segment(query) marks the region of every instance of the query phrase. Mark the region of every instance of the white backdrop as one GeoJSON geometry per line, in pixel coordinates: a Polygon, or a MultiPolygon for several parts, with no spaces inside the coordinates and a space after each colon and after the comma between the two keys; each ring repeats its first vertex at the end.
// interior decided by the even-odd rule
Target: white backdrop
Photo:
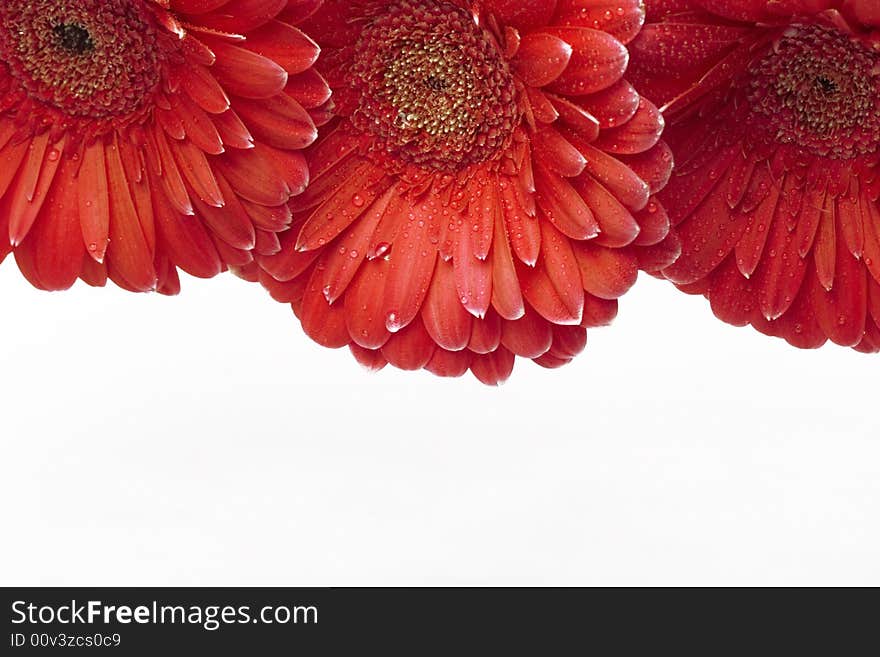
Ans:
{"type": "Polygon", "coordinates": [[[0,541],[0,585],[671,584],[880,584],[880,360],[835,347],[805,353],[751,331],[726,326],[713,319],[706,303],[646,277],[626,298],[614,327],[591,331],[587,351],[569,367],[550,372],[524,362],[502,389],[487,389],[472,379],[439,380],[426,373],[365,373],[345,351],[325,351],[303,336],[288,307],[273,302],[260,289],[229,276],[207,282],[186,279],[181,297],[138,296],[80,286],[64,295],[32,291],[9,261],[0,268],[2,299],[0,486],[4,540],[0,541]]]}

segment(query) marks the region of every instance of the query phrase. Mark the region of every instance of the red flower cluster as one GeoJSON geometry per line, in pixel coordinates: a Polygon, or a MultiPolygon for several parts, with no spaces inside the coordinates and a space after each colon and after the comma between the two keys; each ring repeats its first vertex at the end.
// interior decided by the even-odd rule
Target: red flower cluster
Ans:
{"type": "Polygon", "coordinates": [[[26,279],[44,290],[66,289],[79,278],[98,286],[110,279],[127,290],[177,292],[178,269],[206,278],[228,268],[265,286],[276,300],[291,304],[307,335],[326,347],[347,347],[368,368],[424,369],[445,377],[471,372],[485,384],[507,379],[518,356],[552,368],[569,362],[585,347],[588,328],[608,324],[641,269],[667,278],[684,291],[707,296],[717,317],[811,348],[829,340],[864,351],[880,351],[880,7],[874,0],[92,0],[5,0],[0,6],[0,258],[12,253],[26,279]]]}
{"type": "Polygon", "coordinates": [[[12,251],[23,274],[37,287],[52,290],[68,288],[79,277],[93,285],[103,285],[108,277],[126,290],[174,293],[179,288],[176,266],[200,278],[213,276],[229,265],[242,265],[252,260],[251,252],[270,254],[279,249],[276,233],[287,229],[292,218],[286,201],[303,191],[308,181],[307,165],[298,150],[314,142],[331,91],[312,67],[319,48],[295,26],[318,6],[320,0],[5,0],[0,6],[0,236],[0,260],[12,251]]]}
{"type": "Polygon", "coordinates": [[[632,47],[632,74],[646,95],[662,106],[670,126],[665,134],[676,155],[676,172],[661,197],[682,239],[682,255],[661,273],[687,292],[706,295],[717,317],[736,325],[750,324],[766,334],[782,337],[798,347],[818,347],[828,340],[864,351],[880,351],[880,50],[880,3],[871,0],[657,0],[648,2],[649,21],[632,47]]]}
{"type": "Polygon", "coordinates": [[[679,251],[665,212],[653,196],[667,182],[673,159],[660,137],[664,122],[655,106],[640,96],[624,78],[629,56],[625,46],[638,32],[645,17],[641,0],[586,4],[572,0],[508,1],[330,0],[305,27],[323,50],[317,66],[333,88],[336,116],[306,154],[313,178],[307,191],[292,202],[294,224],[277,255],[256,257],[258,265],[242,273],[260,279],[278,300],[291,302],[308,335],[327,347],[349,346],[359,361],[369,367],[424,368],[442,376],[459,376],[469,369],[484,383],[506,380],[518,355],[552,368],[570,361],[586,344],[586,328],[609,323],[617,311],[617,299],[635,282],[639,266],[655,268],[670,264],[679,251]]]}

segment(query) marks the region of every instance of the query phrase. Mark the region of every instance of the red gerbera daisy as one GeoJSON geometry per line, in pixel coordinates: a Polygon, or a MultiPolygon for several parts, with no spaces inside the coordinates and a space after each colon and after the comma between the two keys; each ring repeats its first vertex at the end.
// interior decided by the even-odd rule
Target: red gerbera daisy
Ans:
{"type": "Polygon", "coordinates": [[[682,256],[662,273],[687,292],[706,295],[716,316],[735,325],[750,325],[767,334],[782,337],[798,347],[815,348],[829,340],[867,352],[880,349],[880,70],[880,5],[874,0],[648,0],[648,24],[633,46],[633,75],[644,84],[645,93],[661,105],[670,124],[667,134],[676,156],[676,173],[661,197],[682,239],[682,256]]]}
{"type": "Polygon", "coordinates": [[[311,66],[319,54],[317,46],[294,25],[316,9],[321,0],[4,0],[0,5],[0,236],[0,261],[12,250],[22,272],[36,287],[53,290],[68,288],[78,277],[95,286],[109,278],[128,290],[175,293],[179,286],[175,265],[200,278],[214,276],[229,264],[240,265],[252,261],[251,250],[269,254],[279,249],[275,233],[288,227],[291,217],[286,202],[305,187],[309,175],[301,150],[317,137],[312,114],[319,119],[330,90],[311,66]]]}
{"type": "Polygon", "coordinates": [[[294,201],[294,230],[282,239],[282,253],[258,259],[261,280],[278,300],[291,301],[308,335],[329,348],[349,345],[359,361],[370,367],[424,368],[441,376],[459,376],[469,369],[484,383],[498,383],[510,374],[516,354],[552,368],[568,362],[586,345],[586,327],[608,324],[617,312],[617,300],[635,281],[640,260],[652,267],[668,263],[678,251],[664,212],[652,196],[668,179],[672,157],[659,139],[663,123],[658,111],[626,82],[627,44],[639,30],[644,18],[641,0],[584,3],[578,0],[494,1],[399,0],[390,2],[335,0],[313,16],[308,27],[324,53],[318,64],[333,88],[336,116],[306,155],[314,176],[308,190],[294,201]]]}

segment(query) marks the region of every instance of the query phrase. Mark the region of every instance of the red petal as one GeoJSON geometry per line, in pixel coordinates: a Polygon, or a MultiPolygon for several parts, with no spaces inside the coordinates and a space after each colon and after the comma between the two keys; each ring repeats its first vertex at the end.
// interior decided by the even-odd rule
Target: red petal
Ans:
{"type": "Polygon", "coordinates": [[[472,330],[470,340],[468,344],[468,349],[475,353],[481,354],[493,352],[499,347],[501,338],[501,319],[495,312],[490,310],[484,319],[474,319],[472,325],[472,330]]]}
{"type": "Polygon", "coordinates": [[[658,109],[646,99],[642,98],[637,112],[631,119],[621,126],[601,132],[595,143],[596,147],[613,153],[624,154],[634,154],[646,151],[656,145],[659,140],[664,128],[664,120],[658,109]]]}
{"type": "Polygon", "coordinates": [[[753,279],[758,293],[759,308],[763,317],[771,320],[779,317],[788,310],[797,296],[806,270],[806,262],[797,254],[797,245],[794,233],[790,233],[777,208],[777,214],[767,229],[769,233],[762,262],[753,279]]]}
{"type": "Polygon", "coordinates": [[[633,244],[639,246],[651,246],[657,244],[667,237],[670,231],[670,222],[669,217],[662,205],[652,196],[645,209],[635,214],[636,219],[640,227],[640,232],[633,244]]]}
{"type": "Polygon", "coordinates": [[[168,97],[174,114],[180,121],[184,129],[186,137],[203,152],[208,154],[217,155],[223,152],[223,143],[219,133],[213,123],[211,117],[185,94],[174,94],[168,97]]]}
{"type": "Polygon", "coordinates": [[[386,327],[386,318],[381,311],[379,300],[383,299],[389,264],[386,260],[380,258],[363,263],[345,294],[344,303],[347,327],[352,340],[359,345],[368,349],[379,349],[389,338],[391,334],[386,327]]]}
{"type": "Polygon", "coordinates": [[[637,112],[641,101],[641,97],[631,84],[623,79],[608,88],[579,100],[580,104],[597,120],[601,128],[606,129],[621,125],[630,120],[637,112]]]}
{"type": "Polygon", "coordinates": [[[254,139],[250,132],[235,112],[231,109],[223,113],[213,117],[213,122],[223,142],[224,146],[240,149],[248,149],[252,148],[254,139]]]}
{"type": "Polygon", "coordinates": [[[57,181],[49,191],[40,213],[24,241],[14,252],[23,272],[27,269],[32,270],[40,283],[39,287],[49,290],[64,290],[73,285],[79,274],[83,257],[83,246],[78,217],[77,195],[71,192],[71,187],[75,191],[74,177],[77,163],[66,158],[57,175],[57,181]],[[22,259],[28,259],[28,264],[22,268],[22,259]]]}
{"type": "Polygon", "coordinates": [[[516,181],[507,181],[502,179],[499,192],[504,214],[504,219],[513,249],[519,259],[528,265],[535,265],[540,249],[540,228],[539,221],[535,216],[534,212],[523,207],[514,188],[516,181]]]}
{"type": "Polygon", "coordinates": [[[580,268],[584,289],[595,296],[605,299],[614,299],[618,298],[628,291],[636,282],[638,274],[638,262],[634,255],[624,250],[618,249],[611,249],[594,244],[586,243],[579,243],[574,245],[574,253],[580,268]]]}
{"type": "Polygon", "coordinates": [[[170,0],[171,9],[178,13],[203,14],[212,11],[228,3],[231,0],[170,0]]]}
{"type": "Polygon", "coordinates": [[[256,101],[238,99],[235,106],[238,114],[253,135],[276,148],[294,150],[304,148],[314,142],[317,137],[317,131],[310,116],[296,100],[286,94],[279,94],[268,99],[256,101]]]}
{"type": "MultiPolygon", "coordinates": [[[[475,172],[469,187],[472,192],[467,209],[467,232],[470,236],[472,253],[477,258],[483,260],[488,256],[494,232],[494,225],[500,208],[497,196],[498,178],[487,173],[483,168],[475,172]]],[[[434,221],[440,221],[440,208],[432,208],[432,216],[434,221]]]]}
{"type": "Polygon", "coordinates": [[[288,74],[280,65],[269,59],[244,48],[232,45],[219,40],[211,40],[210,45],[217,56],[217,60],[211,70],[218,81],[228,93],[247,98],[268,98],[282,92],[287,82],[288,74]]]}
{"type": "Polygon", "coordinates": [[[502,321],[502,344],[514,354],[527,358],[536,358],[547,352],[552,345],[553,335],[550,323],[536,313],[532,310],[516,321],[502,321]]]}
{"type": "Polygon", "coordinates": [[[442,348],[449,351],[458,351],[467,347],[471,337],[473,317],[467,312],[459,301],[454,278],[454,270],[452,264],[441,259],[437,259],[436,266],[429,291],[422,308],[422,317],[426,329],[434,341],[442,348]]]}
{"type": "Polygon", "coordinates": [[[579,326],[587,328],[606,326],[610,324],[616,318],[618,309],[618,304],[617,300],[603,300],[588,293],[584,295],[584,304],[583,319],[579,326]]]}
{"type": "Polygon", "coordinates": [[[215,234],[228,244],[236,248],[247,250],[254,248],[256,236],[254,227],[248,214],[235,195],[228,182],[222,176],[218,175],[218,192],[230,200],[221,209],[196,201],[196,206],[200,216],[215,234]]]}
{"type": "Polygon", "coordinates": [[[492,296],[492,305],[502,318],[510,320],[516,320],[523,316],[525,309],[522,293],[505,227],[503,221],[499,218],[494,223],[495,233],[492,252],[493,291],[492,296]]]}
{"type": "MultiPolygon", "coordinates": [[[[161,191],[156,192],[154,188],[154,198],[153,207],[157,230],[164,249],[176,265],[191,275],[203,278],[210,278],[221,272],[223,267],[215,246],[201,222],[194,217],[179,214],[167,201],[161,191]]],[[[159,182],[151,176],[151,184],[155,187],[159,182]]],[[[83,216],[80,209],[81,221],[83,216]]]]}
{"type": "MultiPolygon", "coordinates": [[[[750,216],[743,234],[735,249],[737,267],[746,278],[751,277],[758,265],[763,254],[768,235],[771,231],[771,222],[781,213],[777,211],[780,198],[779,194],[769,194],[751,217],[750,216]]],[[[779,216],[776,221],[784,221],[784,217],[779,216]]]]}
{"type": "MultiPolygon", "coordinates": [[[[673,155],[671,150],[665,142],[661,141],[653,147],[642,153],[631,155],[621,155],[617,157],[642,180],[647,184],[652,194],[660,191],[667,185],[673,170],[673,155]]],[[[605,183],[607,187],[616,193],[621,200],[626,204],[625,199],[616,188],[612,188],[609,183],[605,183]]]]}
{"type": "Polygon", "coordinates": [[[0,150],[0,197],[4,196],[13,180],[19,172],[22,163],[27,155],[30,144],[30,140],[24,140],[16,144],[6,143],[0,150]]]}
{"type": "Polygon", "coordinates": [[[313,68],[290,77],[285,92],[300,103],[305,109],[315,109],[327,104],[331,96],[331,91],[325,79],[313,68]]]}
{"type": "Polygon", "coordinates": [[[586,171],[607,189],[613,193],[617,200],[632,210],[640,210],[646,206],[651,190],[647,182],[633,171],[628,164],[622,162],[613,156],[586,144],[579,145],[587,160],[586,171]]]}
{"type": "Polygon", "coordinates": [[[456,286],[461,304],[475,317],[484,317],[490,305],[492,290],[492,271],[491,266],[487,261],[477,258],[473,253],[471,240],[459,230],[454,239],[454,251],[453,261],[456,286]]]}
{"type": "Polygon", "coordinates": [[[594,241],[605,246],[620,248],[633,242],[639,234],[640,228],[632,214],[603,186],[588,174],[580,177],[574,185],[592,210],[592,214],[601,231],[594,241]]]}
{"type": "Polygon", "coordinates": [[[436,345],[426,331],[420,319],[416,318],[415,320],[390,338],[381,349],[382,354],[393,366],[405,370],[419,370],[426,366],[431,359],[436,349],[436,345]]]}
{"type": "Polygon", "coordinates": [[[820,219],[818,231],[813,251],[817,274],[819,283],[827,290],[831,290],[834,284],[835,271],[837,259],[837,246],[838,238],[836,234],[835,224],[834,200],[829,193],[825,199],[825,205],[820,219]]]}
{"type": "MultiPolygon", "coordinates": [[[[667,210],[674,225],[683,221],[717,188],[738,156],[738,148],[732,146],[718,153],[696,171],[688,174],[682,173],[681,168],[674,172],[669,183],[659,195],[664,206],[667,210]]],[[[725,190],[725,197],[727,194],[728,186],[725,190]]],[[[725,205],[729,208],[725,199],[725,205]]]]}
{"type": "Polygon", "coordinates": [[[587,164],[587,160],[581,152],[552,127],[545,127],[540,130],[532,137],[533,151],[533,157],[538,161],[544,164],[550,170],[566,178],[574,178],[582,172],[587,164]]]}
{"type": "Polygon", "coordinates": [[[225,200],[211,166],[203,152],[189,141],[174,142],[170,147],[180,171],[196,195],[204,203],[219,209],[225,205],[225,200]]]}
{"type": "Polygon", "coordinates": [[[863,195],[860,199],[860,207],[863,224],[865,240],[864,247],[864,262],[875,281],[880,282],[880,209],[875,202],[863,195]]]}
{"type": "Polygon", "coordinates": [[[338,348],[348,345],[351,339],[347,329],[345,309],[342,304],[329,304],[323,293],[322,267],[318,266],[313,269],[302,303],[299,313],[303,328],[307,335],[320,345],[330,348],[338,348]]]}
{"type": "Polygon", "coordinates": [[[550,99],[561,121],[567,129],[572,130],[579,138],[585,142],[591,142],[598,137],[600,129],[600,124],[596,117],[580,106],[564,98],[557,96],[550,96],[550,99]]]}
{"type": "Polygon", "coordinates": [[[182,86],[192,100],[205,111],[214,114],[220,114],[229,109],[230,103],[228,96],[206,67],[200,65],[182,66],[178,72],[182,86]]]}
{"type": "Polygon", "coordinates": [[[876,27],[880,27],[880,7],[872,0],[850,0],[849,5],[857,18],[862,24],[876,27]]]}
{"type": "Polygon", "coordinates": [[[21,242],[32,226],[46,199],[62,159],[64,140],[49,147],[48,132],[32,140],[28,159],[23,164],[17,183],[9,190],[3,201],[3,212],[9,216],[9,234],[11,243],[15,245],[21,242]]]}
{"type": "Polygon", "coordinates": [[[503,23],[519,28],[527,28],[539,25],[544,25],[550,21],[556,8],[557,0],[531,0],[527,3],[520,0],[485,0],[486,7],[496,14],[503,23]]]}
{"type": "Polygon", "coordinates": [[[561,0],[556,19],[560,24],[599,28],[615,37],[623,43],[628,43],[640,32],[645,19],[645,9],[644,0],[561,0]]]}
{"type": "Polygon", "coordinates": [[[425,366],[426,370],[437,376],[444,377],[459,377],[464,375],[470,367],[472,356],[470,352],[466,351],[459,351],[453,352],[438,348],[431,359],[425,366]]]}
{"type": "Polygon", "coordinates": [[[709,289],[706,295],[710,302],[713,313],[723,321],[738,326],[744,326],[748,324],[756,313],[755,284],[744,277],[736,266],[733,258],[728,258],[712,275],[709,289]]]}
{"type": "Polygon", "coordinates": [[[373,372],[377,372],[381,370],[388,364],[387,361],[379,350],[372,350],[363,348],[356,344],[351,344],[349,347],[352,354],[360,365],[369,371],[373,372]]]}
{"type": "Polygon", "coordinates": [[[507,380],[511,374],[514,365],[515,357],[511,352],[504,348],[498,348],[500,349],[484,355],[474,355],[471,364],[471,370],[478,380],[487,385],[499,385],[507,380]]]}
{"type": "Polygon", "coordinates": [[[545,33],[538,32],[525,35],[522,39],[518,52],[512,62],[514,70],[527,85],[535,87],[542,87],[554,81],[561,75],[568,65],[573,51],[571,46],[559,37],[545,33]]]}
{"type": "Polygon", "coordinates": [[[429,227],[440,213],[433,195],[427,195],[416,205],[412,206],[401,221],[401,225],[389,256],[390,266],[388,271],[382,310],[388,331],[396,332],[409,324],[417,316],[429,288],[437,256],[436,247],[431,243],[429,227]]]}
{"type": "Polygon", "coordinates": [[[599,226],[592,212],[580,194],[568,181],[549,171],[541,163],[536,163],[535,171],[536,175],[537,199],[539,206],[549,221],[564,234],[574,239],[581,240],[591,239],[599,233],[599,226]]]}
{"type": "Polygon", "coordinates": [[[621,79],[628,64],[628,54],[626,48],[616,39],[605,32],[589,28],[569,27],[557,27],[544,30],[549,34],[556,36],[571,45],[573,50],[569,65],[561,76],[548,87],[552,90],[563,95],[586,95],[606,89],[621,79]]]}
{"type": "Polygon", "coordinates": [[[579,324],[582,318],[584,297],[580,271],[569,241],[550,224],[542,221],[542,256],[535,268],[520,267],[520,275],[523,285],[523,294],[527,301],[548,321],[558,324],[579,324]]]}
{"type": "MultiPolygon", "coordinates": [[[[864,334],[867,308],[867,273],[861,261],[852,255],[842,239],[836,239],[836,260],[835,275],[832,288],[828,291],[817,289],[813,292],[816,296],[817,318],[820,326],[832,341],[843,346],[855,346],[861,341],[864,334]]],[[[841,231],[841,218],[837,217],[837,229],[841,231]]]]}
{"type": "Polygon", "coordinates": [[[858,183],[853,179],[850,191],[846,194],[838,196],[836,212],[839,219],[842,236],[850,252],[859,259],[863,255],[865,238],[859,198],[858,183]]]}
{"type": "Polygon", "coordinates": [[[234,149],[226,152],[223,157],[214,160],[214,165],[227,180],[238,195],[257,204],[268,206],[280,206],[289,199],[291,192],[290,188],[278,174],[267,151],[268,147],[257,145],[253,150],[243,151],[234,149]]]}
{"type": "Polygon", "coordinates": [[[121,276],[124,283],[139,291],[149,291],[155,289],[157,282],[157,275],[153,266],[153,256],[146,241],[124,173],[118,147],[112,146],[105,150],[109,196],[110,233],[113,238],[107,250],[107,264],[112,277],[118,282],[114,275],[121,276]]]}
{"type": "Polygon", "coordinates": [[[578,355],[585,349],[587,342],[587,332],[584,328],[577,326],[561,326],[555,325],[552,327],[553,333],[553,343],[548,353],[560,359],[571,359],[578,355]]]}
{"type": "Polygon", "coordinates": [[[318,58],[320,50],[316,43],[300,30],[290,25],[276,20],[272,20],[262,27],[248,35],[248,43],[254,51],[274,61],[286,70],[288,74],[293,75],[309,70],[318,58]]]}
{"type": "Polygon", "coordinates": [[[679,228],[679,234],[682,244],[682,254],[676,263],[664,271],[664,275],[675,282],[684,284],[693,282],[701,278],[717,266],[731,251],[739,240],[747,225],[747,216],[738,213],[731,215],[726,199],[725,189],[721,188],[696,209],[691,215],[679,228]]]}
{"type": "Polygon", "coordinates": [[[394,192],[393,188],[385,193],[382,198],[375,202],[361,219],[355,223],[351,230],[347,234],[340,236],[332,248],[337,252],[327,263],[324,278],[324,286],[323,291],[328,301],[334,302],[342,296],[361,265],[367,256],[371,240],[378,224],[388,205],[390,199],[394,192]]]}
{"type": "Polygon", "coordinates": [[[169,144],[163,132],[158,129],[148,133],[147,152],[152,168],[156,175],[161,176],[162,186],[169,201],[181,214],[192,215],[193,211],[192,204],[169,144]]]}

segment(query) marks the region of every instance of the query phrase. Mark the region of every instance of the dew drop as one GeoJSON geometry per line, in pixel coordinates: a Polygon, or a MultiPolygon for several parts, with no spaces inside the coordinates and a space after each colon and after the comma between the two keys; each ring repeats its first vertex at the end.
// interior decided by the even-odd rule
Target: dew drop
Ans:
{"type": "Polygon", "coordinates": [[[386,328],[389,332],[394,333],[400,331],[403,327],[399,316],[397,312],[391,310],[386,316],[386,328]]]}
{"type": "Polygon", "coordinates": [[[372,254],[371,260],[372,259],[380,258],[385,256],[389,252],[391,248],[391,244],[387,242],[381,242],[376,245],[373,256],[372,254]]]}

